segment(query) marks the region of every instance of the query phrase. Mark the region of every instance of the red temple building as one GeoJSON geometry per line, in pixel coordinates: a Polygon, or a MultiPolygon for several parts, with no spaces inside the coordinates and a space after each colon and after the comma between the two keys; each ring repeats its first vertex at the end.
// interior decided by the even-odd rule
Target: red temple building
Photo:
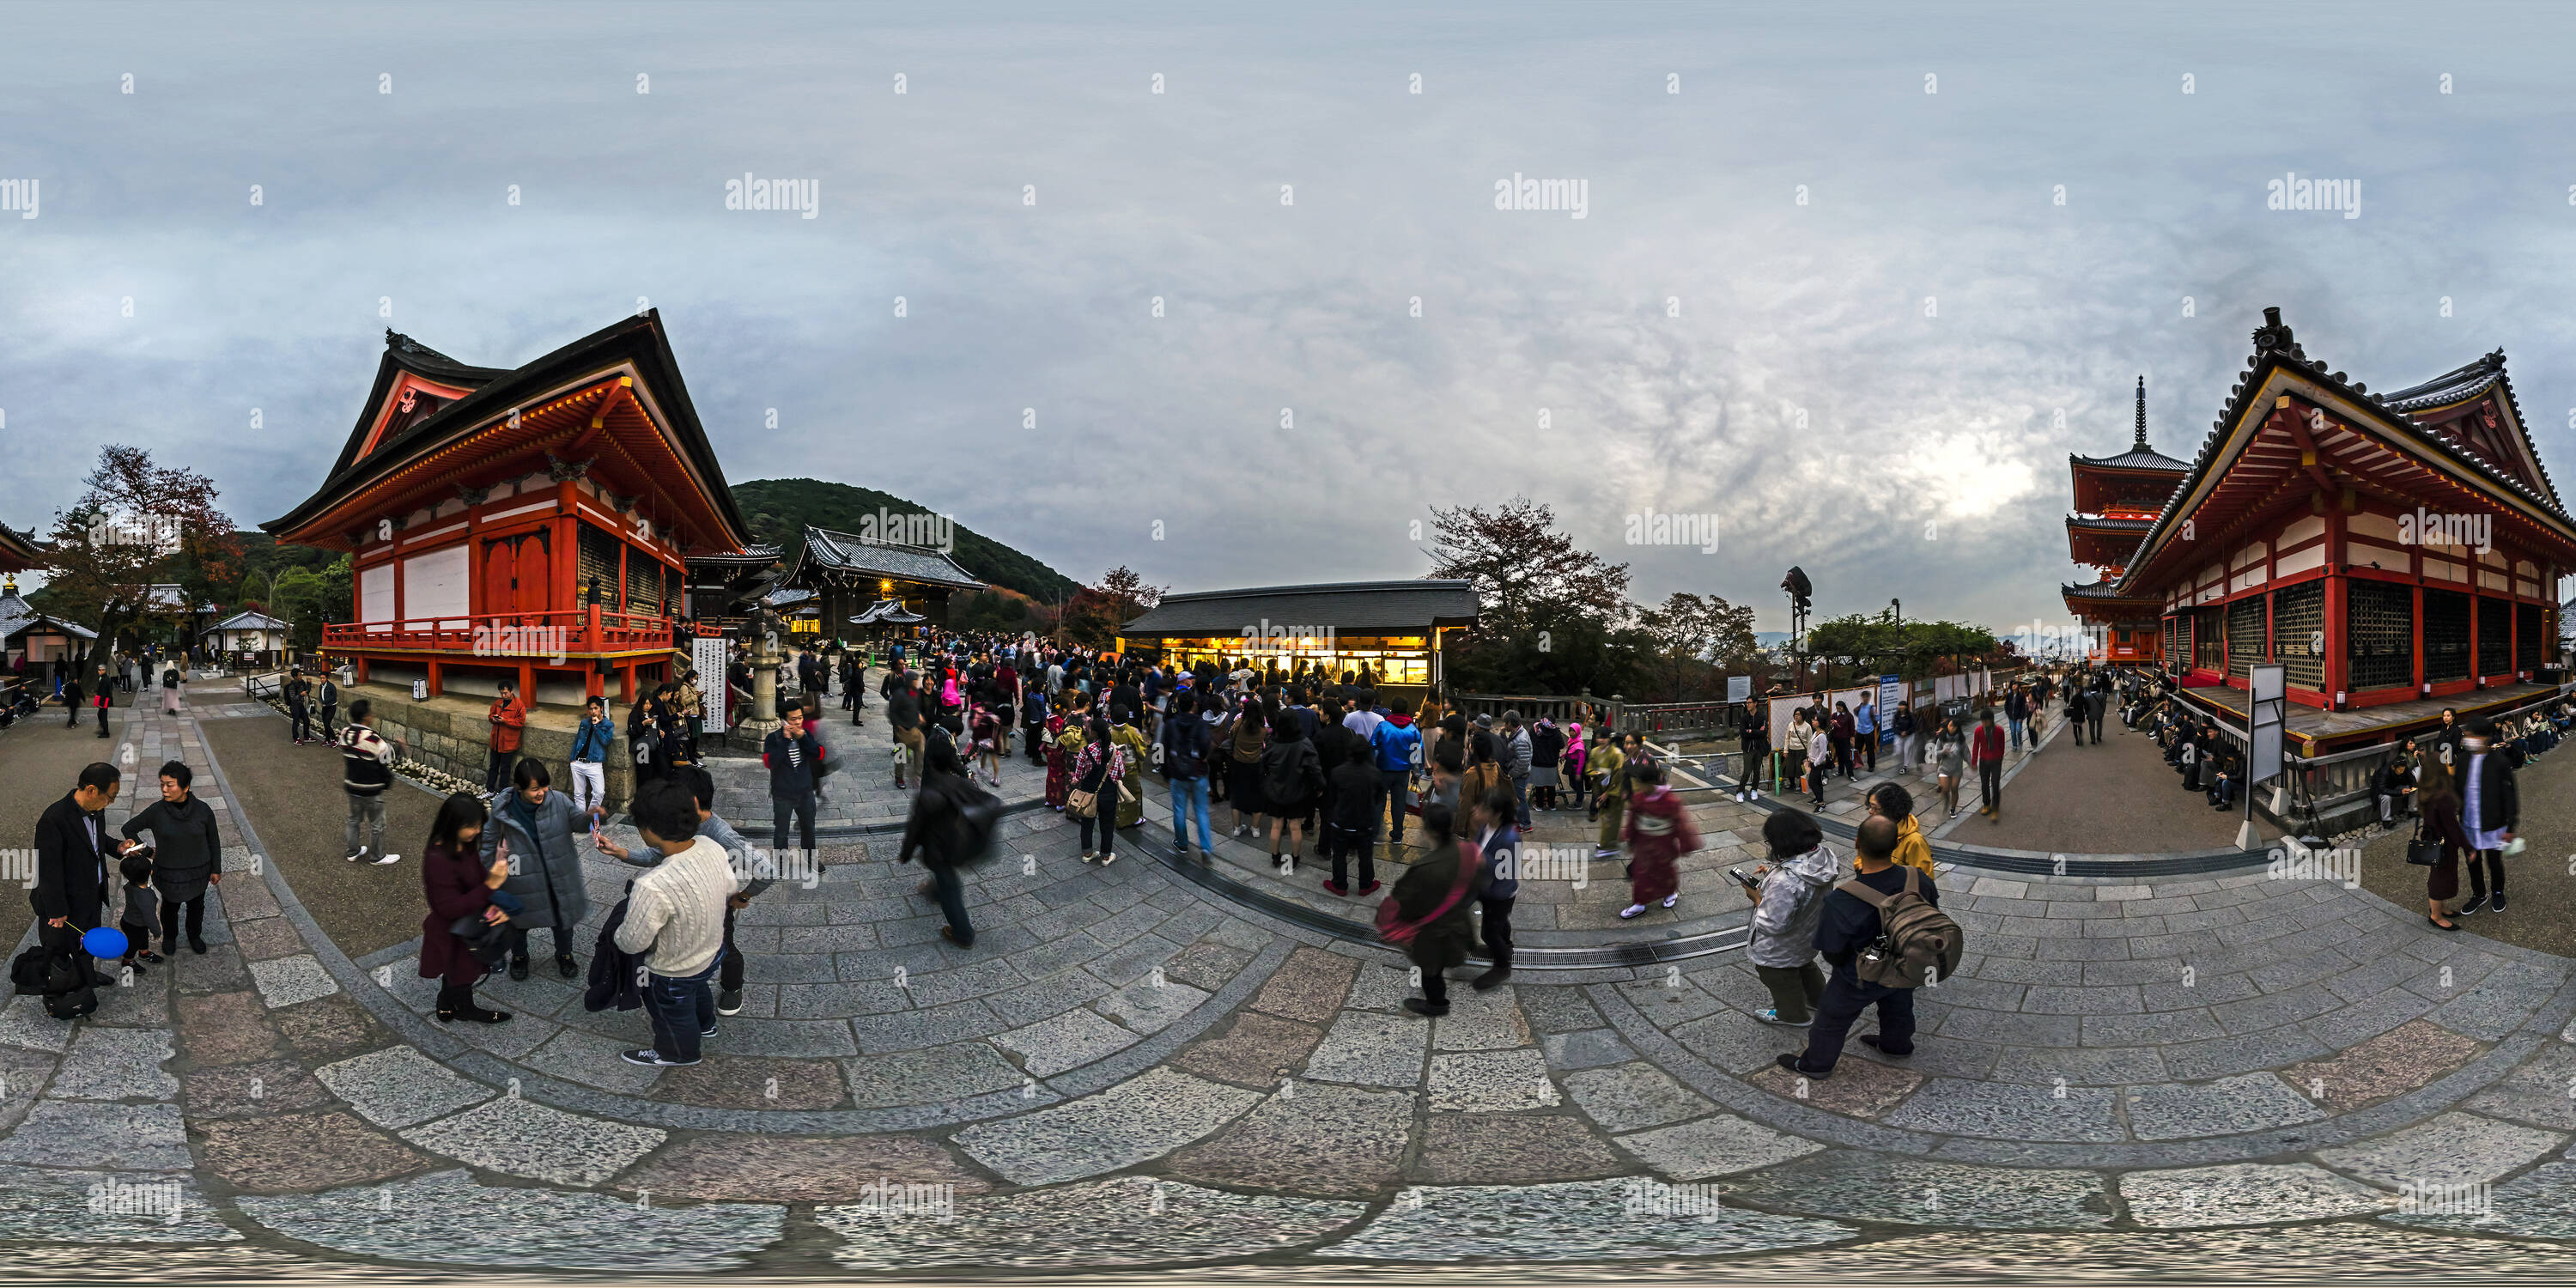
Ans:
{"type": "Polygon", "coordinates": [[[2069,607],[2118,638],[2151,621],[2159,632],[2137,656],[2159,657],[2188,700],[2241,725],[2250,667],[2270,661],[2286,666],[2292,739],[2309,755],[2383,739],[2432,723],[2445,705],[2467,715],[2525,704],[2556,688],[2559,578],[2576,568],[2576,532],[2526,431],[2499,351],[2415,387],[2377,395],[2309,358],[2275,308],[2267,310],[2245,370],[2192,463],[2183,465],[2137,447],[2120,458],[2075,458],[2076,509],[2068,524],[2077,559],[2104,568],[2101,582],[2063,588],[2069,607]]]}
{"type": "Polygon", "coordinates": [[[691,403],[656,311],[603,329],[513,370],[470,367],[390,330],[372,391],[325,484],[289,514],[261,526],[281,541],[351,552],[355,602],[351,621],[326,627],[322,651],[353,664],[361,681],[426,682],[428,692],[492,693],[506,676],[534,701],[574,702],[614,685],[621,699],[670,674],[690,555],[743,551],[749,536],[691,403]]]}
{"type": "Polygon", "coordinates": [[[2154,664],[2162,660],[2161,601],[2156,596],[2120,594],[2118,584],[2130,558],[2190,466],[2153,450],[2147,440],[2144,376],[2139,378],[2136,400],[2135,438],[2131,449],[2119,455],[2099,458],[2070,454],[2075,512],[2065,518],[2073,561],[2094,566],[2101,575],[2092,583],[2061,587],[2068,607],[2089,629],[2087,652],[2090,661],[2120,664],[2154,664]]]}
{"type": "Polygon", "coordinates": [[[32,533],[20,533],[0,523],[0,573],[13,573],[26,571],[43,566],[45,557],[34,541],[32,533]]]}

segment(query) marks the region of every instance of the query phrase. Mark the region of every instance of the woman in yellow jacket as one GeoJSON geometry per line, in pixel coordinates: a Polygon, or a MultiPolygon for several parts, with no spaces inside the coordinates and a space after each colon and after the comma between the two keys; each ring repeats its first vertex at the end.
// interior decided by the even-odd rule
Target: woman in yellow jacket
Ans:
{"type": "Polygon", "coordinates": [[[1587,764],[1587,774],[1597,779],[1598,787],[1593,808],[1600,822],[1596,858],[1616,857],[1624,826],[1627,801],[1629,794],[1624,755],[1618,740],[1604,737],[1592,751],[1587,764]]]}
{"type": "Polygon", "coordinates": [[[1116,813],[1116,826],[1123,830],[1141,825],[1145,791],[1144,777],[1149,761],[1149,748],[1143,733],[1134,725],[1135,715],[1130,712],[1112,726],[1112,741],[1127,751],[1124,782],[1127,794],[1121,796],[1116,813]]]}
{"type": "Polygon", "coordinates": [[[1930,847],[1914,816],[1910,792],[1893,781],[1881,784],[1869,794],[1868,814],[1887,817],[1896,823],[1899,836],[1891,858],[1895,864],[1917,868],[1928,879],[1936,875],[1930,847]]]}

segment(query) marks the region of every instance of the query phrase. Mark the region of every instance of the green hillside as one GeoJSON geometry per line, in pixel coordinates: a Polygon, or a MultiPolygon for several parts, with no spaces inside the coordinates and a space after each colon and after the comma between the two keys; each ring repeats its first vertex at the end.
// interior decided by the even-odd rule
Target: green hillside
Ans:
{"type": "MultiPolygon", "coordinates": [[[[847,532],[859,532],[864,517],[884,510],[898,514],[929,512],[929,508],[874,489],[812,479],[755,480],[732,486],[735,499],[758,540],[790,551],[807,524],[847,532]]],[[[1036,559],[958,524],[954,531],[954,560],[982,581],[1047,602],[1063,601],[1078,587],[1074,581],[1036,559]]]]}

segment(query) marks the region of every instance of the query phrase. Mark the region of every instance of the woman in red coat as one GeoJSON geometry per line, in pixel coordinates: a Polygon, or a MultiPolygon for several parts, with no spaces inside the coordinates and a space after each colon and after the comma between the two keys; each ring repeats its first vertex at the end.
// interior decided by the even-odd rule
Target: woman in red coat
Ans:
{"type": "Polygon", "coordinates": [[[1679,856],[1698,850],[1702,841],[1680,798],[1664,785],[1664,768],[1657,764],[1636,764],[1628,767],[1631,797],[1627,809],[1626,838],[1629,846],[1632,905],[1619,914],[1624,919],[1633,919],[1657,903],[1669,910],[1677,901],[1679,856]]]}
{"type": "Polygon", "coordinates": [[[498,856],[488,869],[480,862],[478,844],[487,816],[485,805],[475,793],[459,792],[450,796],[435,819],[422,866],[428,913],[424,919],[418,970],[421,977],[442,979],[435,1011],[442,1023],[460,1018],[489,1024],[510,1020],[511,1013],[480,1008],[473,1001],[473,986],[490,970],[449,928],[460,918],[474,917],[497,925],[509,918],[492,896],[508,875],[508,858],[498,856]]]}

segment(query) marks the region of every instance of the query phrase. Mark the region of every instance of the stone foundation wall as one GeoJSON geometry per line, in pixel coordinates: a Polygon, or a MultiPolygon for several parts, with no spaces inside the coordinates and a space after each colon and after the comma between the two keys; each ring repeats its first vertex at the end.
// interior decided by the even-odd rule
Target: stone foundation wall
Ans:
{"type": "MultiPolygon", "coordinates": [[[[344,706],[362,696],[373,702],[373,725],[381,733],[403,740],[412,760],[479,786],[484,782],[489,748],[488,700],[445,696],[421,702],[412,701],[409,688],[372,683],[344,687],[344,706]]],[[[532,709],[519,754],[545,761],[556,789],[572,794],[569,754],[573,732],[581,713],[579,708],[544,704],[532,709]]],[[[620,753],[625,742],[620,736],[603,765],[610,811],[623,811],[632,797],[634,769],[620,753]]]]}

